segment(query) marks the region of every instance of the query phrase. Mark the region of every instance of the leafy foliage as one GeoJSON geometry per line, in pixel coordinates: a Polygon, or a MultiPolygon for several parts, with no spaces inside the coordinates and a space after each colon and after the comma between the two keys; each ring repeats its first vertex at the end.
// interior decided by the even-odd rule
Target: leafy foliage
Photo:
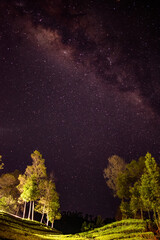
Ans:
{"type": "Polygon", "coordinates": [[[141,217],[143,220],[143,213],[142,209],[144,209],[144,205],[141,197],[140,192],[141,183],[139,181],[135,182],[134,186],[130,188],[131,197],[130,202],[130,208],[132,212],[134,215],[135,218],[138,211],[139,209],[141,212],[141,217]]]}
{"type": "MultiPolygon", "coordinates": [[[[42,184],[40,184],[46,177],[47,176],[45,164],[45,160],[43,159],[41,154],[36,149],[31,155],[32,161],[32,165],[27,167],[24,174],[19,176],[19,178],[20,184],[17,186],[19,190],[21,193],[19,200],[20,201],[24,201],[25,205],[24,206],[24,211],[23,216],[25,216],[25,210],[26,202],[32,201],[32,219],[33,221],[34,209],[34,201],[38,200],[38,199],[40,196],[40,189],[39,189],[42,184]]],[[[29,215],[27,216],[30,217],[31,205],[30,203],[29,215]]]]}
{"type": "Polygon", "coordinates": [[[145,166],[145,158],[143,157],[141,157],[137,160],[139,161],[133,160],[128,164],[126,165],[126,169],[120,174],[119,175],[117,181],[117,196],[121,199],[126,200],[130,199],[131,195],[130,188],[134,186],[135,182],[138,181],[143,173],[145,166]]]}
{"type": "Polygon", "coordinates": [[[141,198],[145,207],[149,209],[147,210],[152,210],[154,214],[155,223],[157,224],[158,229],[160,229],[160,223],[159,225],[160,220],[159,216],[160,206],[160,173],[159,168],[155,160],[151,155],[150,153],[147,153],[145,159],[146,157],[145,166],[146,166],[145,171],[141,178],[141,183],[140,190],[141,198]]]}
{"type": "MultiPolygon", "coordinates": [[[[160,170],[158,165],[155,160],[148,152],[145,157],[141,157],[137,160],[139,161],[133,160],[128,164],[127,163],[125,169],[117,174],[117,178],[115,182],[115,186],[114,190],[116,190],[115,194],[122,200],[120,207],[122,214],[123,218],[134,217],[141,217],[143,220],[144,214],[142,213],[147,212],[149,219],[153,219],[157,225],[160,232],[160,170]]],[[[110,176],[112,182],[113,178],[113,174],[109,175],[109,172],[115,171],[115,166],[110,164],[107,170],[108,177],[110,176]],[[108,170],[111,168],[113,170],[108,170]]],[[[110,186],[112,185],[107,185],[110,186]]]]}
{"type": "Polygon", "coordinates": [[[42,222],[44,214],[48,215],[47,216],[47,226],[49,220],[52,224],[52,228],[53,226],[54,220],[62,218],[61,217],[59,210],[60,206],[59,201],[59,196],[56,190],[55,184],[53,176],[49,176],[51,177],[48,180],[47,178],[42,181],[44,182],[41,182],[40,189],[40,197],[38,201],[38,203],[36,207],[36,211],[42,213],[42,217],[41,222],[42,222]]]}
{"type": "Polygon", "coordinates": [[[0,178],[0,209],[3,210],[7,211],[14,214],[19,210],[18,199],[18,198],[20,194],[16,186],[17,186],[18,182],[19,184],[18,178],[19,172],[20,171],[16,170],[12,173],[2,174],[0,178]]]}
{"type": "Polygon", "coordinates": [[[106,183],[111,190],[112,188],[112,190],[114,194],[114,196],[116,196],[117,188],[117,181],[119,174],[123,172],[125,168],[126,165],[124,160],[118,156],[116,155],[111,156],[108,160],[108,164],[107,168],[104,169],[104,174],[103,174],[105,179],[107,179],[106,182],[106,183]]]}
{"type": "Polygon", "coordinates": [[[0,154],[0,169],[3,169],[4,167],[4,163],[2,161],[2,156],[0,154]]]}
{"type": "MultiPolygon", "coordinates": [[[[31,155],[32,165],[26,167],[24,174],[20,174],[17,170],[13,173],[2,174],[0,178],[0,210],[6,211],[10,213],[18,213],[19,208],[24,204],[23,213],[23,217],[24,219],[26,214],[27,208],[27,204],[29,201],[29,207],[28,216],[29,220],[31,215],[34,220],[34,215],[35,203],[37,204],[36,208],[38,212],[42,213],[42,215],[47,214],[47,222],[52,221],[52,227],[55,219],[60,219],[61,215],[59,211],[60,206],[59,201],[59,196],[56,190],[55,183],[53,178],[48,179],[46,170],[45,161],[39,151],[35,150],[31,155]]],[[[0,169],[4,168],[3,167],[3,163],[0,164],[0,169]]],[[[1,162],[1,155],[0,160],[1,162]]]]}

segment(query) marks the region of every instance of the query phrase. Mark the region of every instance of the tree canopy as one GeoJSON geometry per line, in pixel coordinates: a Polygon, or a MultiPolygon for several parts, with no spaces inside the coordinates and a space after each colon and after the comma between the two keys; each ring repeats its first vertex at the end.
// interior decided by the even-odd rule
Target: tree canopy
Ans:
{"type": "MultiPolygon", "coordinates": [[[[50,220],[53,228],[54,219],[60,219],[61,215],[59,211],[60,206],[59,201],[59,196],[56,190],[55,182],[53,177],[48,177],[45,164],[45,160],[43,159],[42,155],[39,151],[35,150],[31,155],[32,165],[28,165],[25,170],[24,174],[21,174],[17,169],[15,172],[11,173],[2,174],[0,178],[0,209],[11,213],[18,214],[19,210],[23,209],[23,218],[27,217],[26,216],[26,212],[28,211],[28,218],[34,220],[34,209],[43,215],[41,216],[47,215],[47,225],[50,220]],[[23,203],[23,208],[21,207],[23,203]],[[43,205],[43,210],[41,209],[43,205]]],[[[0,163],[0,168],[1,170],[4,164],[0,163]]],[[[1,156],[0,157],[0,162],[2,161],[1,156]]]]}
{"type": "Polygon", "coordinates": [[[117,182],[119,174],[121,174],[124,170],[126,166],[126,164],[124,160],[120,157],[116,155],[114,155],[109,158],[108,159],[108,164],[107,168],[104,169],[103,175],[106,180],[106,183],[108,186],[113,192],[114,196],[116,196],[117,190],[117,182]]]}
{"type": "MultiPolygon", "coordinates": [[[[126,167],[120,167],[120,170],[114,166],[118,166],[118,158],[114,159],[113,156],[110,158],[107,169],[105,169],[105,173],[104,177],[110,178],[107,182],[108,187],[114,190],[114,195],[121,199],[120,209],[123,217],[124,218],[140,216],[142,218],[144,218],[144,213],[147,212],[149,219],[153,218],[159,230],[160,230],[160,169],[154,157],[148,152],[145,157],[140,157],[137,161],[133,160],[129,163],[124,166],[126,167]]],[[[122,161],[123,160],[119,159],[120,166],[122,166],[122,161]]]]}

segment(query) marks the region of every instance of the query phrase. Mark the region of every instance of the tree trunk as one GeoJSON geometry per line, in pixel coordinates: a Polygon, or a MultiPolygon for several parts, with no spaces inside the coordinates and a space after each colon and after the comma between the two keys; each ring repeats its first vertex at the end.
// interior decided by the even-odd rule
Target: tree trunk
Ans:
{"type": "Polygon", "coordinates": [[[18,216],[19,210],[19,206],[17,207],[16,216],[18,216]]]}
{"type": "Polygon", "coordinates": [[[31,211],[31,200],[29,206],[28,219],[30,219],[31,211]]]}
{"type": "Polygon", "coordinates": [[[44,216],[45,206],[44,204],[43,211],[41,219],[41,223],[42,223],[44,216]]]}
{"type": "Polygon", "coordinates": [[[160,215],[159,210],[157,211],[158,217],[158,223],[160,223],[160,215]]]}
{"type": "Polygon", "coordinates": [[[147,212],[148,210],[148,215],[150,221],[151,219],[150,212],[148,208],[147,212]]]}
{"type": "Polygon", "coordinates": [[[157,219],[158,217],[157,222],[158,226],[158,230],[160,233],[160,224],[159,219],[160,221],[160,215],[158,210],[157,212],[157,219]]]}
{"type": "Polygon", "coordinates": [[[154,207],[154,218],[157,223],[157,220],[156,211],[154,207]]]}
{"type": "Polygon", "coordinates": [[[158,219],[159,222],[160,216],[159,211],[157,211],[158,219]]]}
{"type": "Polygon", "coordinates": [[[49,223],[48,216],[48,212],[47,215],[47,227],[48,225],[48,221],[49,223]]]}
{"type": "Polygon", "coordinates": [[[25,200],[24,204],[23,217],[24,219],[25,215],[26,207],[26,202],[25,200]]]}
{"type": "Polygon", "coordinates": [[[158,232],[160,232],[160,228],[159,219],[158,221],[159,217],[157,216],[157,212],[155,208],[155,210],[156,222],[158,230],[158,232]]]}
{"type": "Polygon", "coordinates": [[[51,227],[53,228],[54,222],[54,218],[53,218],[51,227]]]}
{"type": "Polygon", "coordinates": [[[32,207],[32,220],[34,220],[34,202],[33,200],[32,207]]]}
{"type": "Polygon", "coordinates": [[[141,214],[141,219],[144,220],[143,216],[143,212],[142,208],[140,208],[141,214]]]}
{"type": "Polygon", "coordinates": [[[154,209],[154,218],[158,229],[159,231],[159,225],[157,220],[156,209],[155,207],[154,209]]]}

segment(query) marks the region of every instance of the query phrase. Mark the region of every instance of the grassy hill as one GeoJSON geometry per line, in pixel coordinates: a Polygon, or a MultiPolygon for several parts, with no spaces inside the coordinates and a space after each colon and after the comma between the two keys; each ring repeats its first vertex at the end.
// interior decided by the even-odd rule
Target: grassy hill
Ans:
{"type": "Polygon", "coordinates": [[[58,231],[54,229],[53,230],[38,222],[19,218],[13,216],[3,212],[0,212],[0,239],[5,240],[41,240],[65,240],[69,239],[74,240],[115,240],[120,239],[129,240],[154,239],[154,234],[151,232],[145,232],[146,226],[145,221],[132,219],[128,220],[124,220],[112,223],[104,226],[100,228],[97,228],[91,231],[81,233],[73,235],[63,235],[58,231]]]}

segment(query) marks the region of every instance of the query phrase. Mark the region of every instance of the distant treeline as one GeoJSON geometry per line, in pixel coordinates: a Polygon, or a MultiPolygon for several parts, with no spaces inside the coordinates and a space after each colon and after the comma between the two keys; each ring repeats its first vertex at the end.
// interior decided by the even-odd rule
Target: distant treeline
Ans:
{"type": "Polygon", "coordinates": [[[59,221],[55,221],[55,228],[61,231],[65,234],[67,234],[72,233],[72,234],[86,231],[91,230],[95,228],[100,227],[104,225],[112,222],[116,220],[113,218],[109,218],[103,219],[100,215],[96,216],[97,217],[88,214],[84,215],[83,213],[74,211],[76,212],[67,211],[66,213],[64,210],[61,214],[62,217],[61,218],[59,221]]]}

